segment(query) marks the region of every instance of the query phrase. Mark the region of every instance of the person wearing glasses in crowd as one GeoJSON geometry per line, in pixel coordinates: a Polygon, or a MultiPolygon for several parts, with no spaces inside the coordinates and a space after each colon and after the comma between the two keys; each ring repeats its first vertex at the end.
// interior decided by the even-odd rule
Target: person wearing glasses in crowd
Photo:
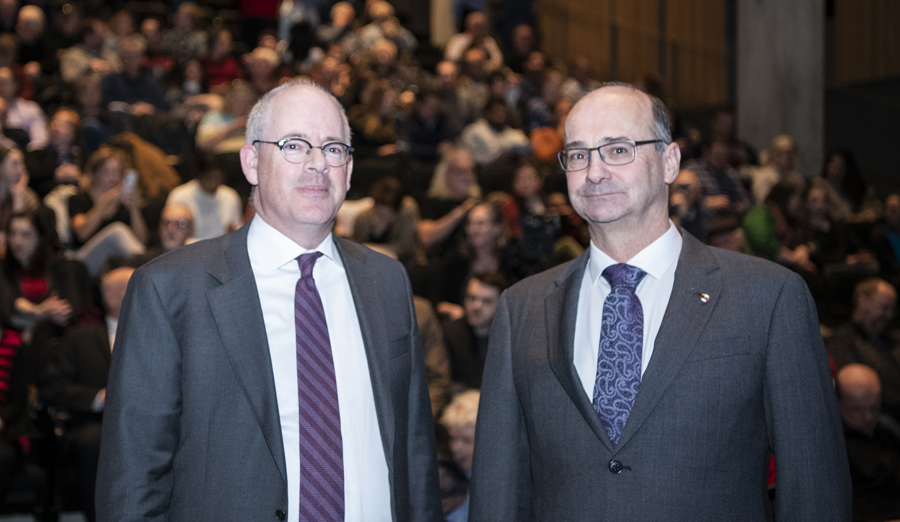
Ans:
{"type": "Polygon", "coordinates": [[[680,151],[671,138],[667,108],[658,99],[625,84],[607,84],[584,97],[573,109],[565,126],[565,149],[559,154],[574,209],[589,223],[591,247],[578,259],[526,279],[504,292],[494,317],[483,380],[475,448],[470,521],[726,520],[761,521],[773,519],[765,480],[773,453],[777,471],[775,520],[840,521],[850,520],[850,481],[842,430],[813,300],[799,275],[768,261],[708,247],[668,219],[668,187],[679,173],[680,151]]]}
{"type": "Polygon", "coordinates": [[[274,88],[259,101],[248,118],[247,143],[239,152],[244,173],[251,186],[256,216],[235,233],[185,246],[138,269],[129,285],[111,365],[98,476],[97,518],[101,521],[213,518],[222,521],[439,521],[441,512],[432,416],[410,285],[403,267],[396,261],[332,234],[335,217],[350,185],[353,161],[348,122],[338,102],[319,86],[300,79],[274,88]]]}

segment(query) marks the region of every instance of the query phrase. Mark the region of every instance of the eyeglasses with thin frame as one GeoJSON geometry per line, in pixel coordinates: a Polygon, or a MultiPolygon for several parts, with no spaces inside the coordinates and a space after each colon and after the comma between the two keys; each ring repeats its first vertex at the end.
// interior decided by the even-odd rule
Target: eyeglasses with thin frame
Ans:
{"type": "Polygon", "coordinates": [[[611,166],[619,166],[629,164],[635,160],[637,146],[664,142],[664,140],[656,139],[655,140],[633,141],[629,140],[612,142],[593,148],[571,148],[559,152],[558,157],[561,167],[567,172],[583,170],[589,167],[593,150],[597,151],[602,161],[611,166]]]}
{"type": "Polygon", "coordinates": [[[160,223],[163,228],[167,228],[171,225],[176,225],[180,229],[185,229],[191,224],[191,220],[185,219],[171,220],[165,219],[161,219],[160,223]]]}
{"type": "Polygon", "coordinates": [[[284,158],[289,162],[295,164],[301,163],[307,159],[313,149],[320,149],[322,152],[327,164],[332,167],[340,167],[345,165],[349,160],[350,155],[354,152],[353,148],[345,144],[338,142],[331,142],[318,146],[314,146],[304,139],[295,137],[290,137],[277,141],[254,140],[251,144],[263,143],[275,145],[279,147],[284,158]]]}

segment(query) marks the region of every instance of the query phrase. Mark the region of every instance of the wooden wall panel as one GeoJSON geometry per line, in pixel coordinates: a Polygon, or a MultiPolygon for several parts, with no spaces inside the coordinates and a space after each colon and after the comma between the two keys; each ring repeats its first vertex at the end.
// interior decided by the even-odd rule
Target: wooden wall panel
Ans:
{"type": "Polygon", "coordinates": [[[578,54],[588,56],[598,78],[633,81],[647,74],[659,77],[663,84],[666,95],[685,105],[696,106],[722,105],[726,102],[726,77],[728,57],[725,50],[725,0],[542,0],[540,18],[544,49],[550,56],[567,60],[578,54]],[[660,14],[666,15],[662,24],[660,14]],[[661,47],[665,55],[660,56],[661,47]],[[612,44],[614,34],[616,43],[612,44]]]}
{"type": "Polygon", "coordinates": [[[834,82],[839,85],[847,85],[874,81],[900,76],[900,3],[895,0],[835,0],[834,17],[834,82]]]}

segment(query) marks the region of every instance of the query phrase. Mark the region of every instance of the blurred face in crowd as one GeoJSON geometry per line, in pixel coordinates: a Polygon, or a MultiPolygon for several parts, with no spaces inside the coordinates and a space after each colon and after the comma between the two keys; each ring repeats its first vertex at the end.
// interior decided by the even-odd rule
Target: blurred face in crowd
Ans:
{"type": "Polygon", "coordinates": [[[149,48],[155,49],[160,47],[162,43],[162,35],[160,28],[159,21],[153,18],[146,18],[141,24],[141,34],[145,39],[149,48]]]}
{"type": "Polygon", "coordinates": [[[396,45],[386,39],[382,39],[377,42],[374,48],[375,60],[378,65],[385,67],[393,65],[396,61],[397,51],[396,45]]]}
{"type": "Polygon", "coordinates": [[[220,168],[213,168],[204,172],[197,178],[201,188],[209,194],[215,194],[216,190],[225,182],[225,172],[220,168]]]}
{"type": "Polygon", "coordinates": [[[809,217],[820,219],[827,217],[828,208],[827,207],[827,195],[823,189],[819,187],[813,187],[808,190],[807,195],[806,206],[809,217]]]}
{"type": "Polygon", "coordinates": [[[543,53],[535,51],[530,54],[524,66],[525,73],[529,73],[533,75],[539,75],[545,70],[545,59],[543,53]]]}
{"type": "Polygon", "coordinates": [[[502,224],[494,221],[491,209],[487,204],[481,204],[476,206],[469,211],[466,224],[465,230],[468,243],[476,250],[491,248],[495,246],[502,231],[502,224]]]}
{"type": "Polygon", "coordinates": [[[878,424],[881,410],[881,386],[877,375],[871,368],[858,364],[851,364],[841,369],[837,374],[836,383],[840,390],[839,409],[844,424],[857,431],[870,436],[874,435],[875,430],[878,424]]]}
{"type": "MultiPolygon", "coordinates": [[[[668,215],[668,184],[672,183],[677,175],[680,156],[676,145],[671,144],[663,151],[657,151],[653,143],[635,148],[635,160],[625,165],[611,166],[606,164],[596,151],[591,151],[591,159],[587,169],[566,172],[570,199],[574,208],[591,226],[602,225],[623,226],[627,229],[640,230],[648,214],[653,213],[661,217],[668,215]]],[[[565,148],[592,148],[608,143],[625,140],[640,141],[654,139],[651,130],[653,121],[651,100],[645,93],[626,87],[615,86],[599,89],[586,96],[574,107],[567,120],[565,130],[565,148]]]]}
{"type": "Polygon", "coordinates": [[[533,31],[531,27],[525,24],[515,26],[513,34],[513,47],[517,54],[523,55],[532,51],[533,45],[533,31]]]}
{"type": "Polygon", "coordinates": [[[188,239],[193,235],[193,226],[192,215],[189,209],[181,205],[169,205],[164,208],[160,217],[159,234],[160,242],[164,250],[168,251],[184,245],[188,239]]]}
{"type": "Polygon", "coordinates": [[[19,149],[11,149],[0,163],[0,172],[7,187],[10,187],[18,183],[23,176],[28,175],[25,166],[23,154],[19,149]]]}
{"type": "Polygon", "coordinates": [[[828,180],[833,183],[839,183],[843,178],[846,171],[846,165],[843,155],[835,153],[830,156],[826,165],[826,176],[828,180]]]}
{"type": "Polygon", "coordinates": [[[586,85],[590,79],[591,68],[589,60],[585,57],[581,56],[581,57],[576,58],[574,65],[572,76],[579,82],[586,85]]]}
{"type": "Polygon", "coordinates": [[[464,59],[466,66],[466,72],[468,76],[474,80],[479,81],[483,79],[485,74],[485,68],[486,56],[484,51],[479,48],[472,48],[465,52],[464,59]]]}
{"type": "Polygon", "coordinates": [[[475,423],[466,423],[468,424],[447,427],[449,438],[449,448],[454,461],[461,468],[469,471],[472,467],[475,439],[475,423]]]}
{"type": "Polygon", "coordinates": [[[463,199],[469,196],[471,188],[475,183],[474,164],[469,154],[462,150],[456,150],[448,163],[446,174],[446,182],[452,199],[463,199]]]}
{"type": "Polygon", "coordinates": [[[18,86],[14,75],[11,69],[7,67],[0,68],[0,97],[2,97],[8,101],[12,101],[16,97],[18,86]]]}
{"type": "Polygon", "coordinates": [[[458,73],[456,65],[452,62],[445,61],[439,63],[437,67],[437,73],[440,79],[441,87],[444,90],[452,90],[456,88],[458,77],[458,73]]]}
{"type": "Polygon", "coordinates": [[[485,116],[489,124],[496,128],[502,128],[506,126],[507,122],[507,109],[505,105],[501,103],[492,103],[487,109],[485,116]]]}
{"type": "MultiPolygon", "coordinates": [[[[313,248],[319,243],[303,245],[304,238],[317,237],[319,242],[330,232],[335,217],[349,188],[353,164],[352,155],[347,164],[337,167],[327,165],[321,149],[313,149],[297,164],[288,162],[275,144],[259,144],[255,146],[245,145],[240,152],[243,170],[250,184],[256,186],[253,202],[258,214],[269,224],[302,246],[313,248]]],[[[264,119],[262,140],[276,141],[289,137],[300,137],[316,147],[333,142],[347,143],[339,106],[332,98],[317,87],[299,84],[280,91],[270,100],[264,119]]]]}
{"type": "Polygon", "coordinates": [[[859,294],[852,321],[862,326],[871,336],[880,336],[885,330],[888,324],[894,317],[897,297],[896,290],[888,283],[882,281],[877,285],[877,290],[870,295],[859,294]]]}
{"type": "Polygon", "coordinates": [[[674,182],[671,186],[671,190],[673,194],[682,194],[688,205],[692,205],[700,198],[700,186],[696,174],[690,170],[681,169],[674,182]]]}
{"type": "Polygon", "coordinates": [[[554,111],[553,115],[554,119],[558,125],[565,125],[565,122],[573,106],[572,100],[567,97],[563,97],[558,100],[554,106],[554,111]]]}
{"type": "Polygon", "coordinates": [[[417,110],[421,118],[428,120],[436,118],[440,111],[440,100],[435,94],[430,94],[421,99],[417,104],[417,110]]]}
{"type": "Polygon", "coordinates": [[[120,58],[122,62],[124,71],[130,76],[134,77],[138,76],[140,72],[144,54],[142,50],[135,46],[128,46],[130,47],[125,47],[120,50],[120,58]]]}
{"type": "Polygon", "coordinates": [[[122,182],[122,168],[120,160],[114,156],[109,158],[104,162],[98,166],[92,177],[92,182],[95,188],[98,192],[103,193],[112,189],[122,182]]]}
{"type": "Polygon", "coordinates": [[[195,23],[194,15],[192,11],[192,7],[183,3],[176,12],[173,22],[175,27],[185,32],[189,32],[193,31],[195,23]]]}
{"type": "Polygon", "coordinates": [[[102,84],[98,81],[88,81],[79,88],[77,94],[77,99],[82,108],[98,108],[102,102],[102,84]]]}
{"type": "Polygon", "coordinates": [[[124,267],[112,270],[104,277],[101,283],[101,289],[106,315],[113,318],[119,318],[122,305],[130,278],[134,271],[134,268],[124,267]]]}
{"type": "Polygon", "coordinates": [[[712,129],[714,134],[726,139],[733,138],[735,126],[735,119],[733,113],[725,111],[719,111],[715,116],[711,124],[712,129]]]}
{"type": "Polygon", "coordinates": [[[891,227],[896,229],[900,229],[900,195],[896,194],[892,194],[885,200],[884,218],[885,222],[891,227]]]}
{"type": "Polygon", "coordinates": [[[773,164],[778,171],[784,173],[791,172],[795,169],[796,159],[796,151],[793,149],[788,149],[786,150],[779,150],[773,151],[773,164]]]}
{"type": "Polygon", "coordinates": [[[249,115],[257,99],[256,93],[248,87],[241,87],[239,88],[232,88],[228,93],[226,97],[226,109],[231,114],[237,117],[249,115]]]}
{"type": "Polygon", "coordinates": [[[718,170],[724,170],[728,165],[730,153],[730,149],[726,143],[722,142],[714,142],[709,146],[708,153],[708,161],[712,167],[718,170]]]}
{"type": "Polygon", "coordinates": [[[40,16],[31,11],[25,12],[24,10],[20,12],[17,24],[16,23],[15,31],[21,42],[30,43],[36,42],[43,34],[44,30],[44,23],[40,16]]]}
{"type": "Polygon", "coordinates": [[[538,197],[543,187],[542,180],[534,166],[526,164],[518,168],[515,172],[513,183],[513,194],[524,199],[528,199],[538,197]]]}
{"type": "Polygon", "coordinates": [[[466,31],[475,39],[483,38],[487,34],[486,25],[486,19],[484,14],[479,12],[473,12],[466,16],[466,31]]]}
{"type": "Polygon", "coordinates": [[[25,267],[29,267],[38,248],[40,241],[38,233],[30,219],[23,217],[12,218],[9,224],[9,231],[7,239],[8,248],[10,252],[19,264],[25,267]]]}
{"type": "Polygon", "coordinates": [[[52,146],[59,150],[69,147],[73,144],[78,122],[78,116],[74,112],[67,110],[60,110],[55,113],[50,122],[49,127],[49,140],[52,146]]]}
{"type": "Polygon", "coordinates": [[[334,5],[331,12],[332,24],[338,27],[347,27],[352,23],[355,17],[355,11],[352,5],[346,2],[340,2],[334,5]]]}
{"type": "Polygon", "coordinates": [[[233,37],[230,31],[223,30],[218,33],[211,50],[211,55],[216,57],[217,59],[221,59],[230,53],[233,49],[233,37]]]}
{"type": "Polygon", "coordinates": [[[483,283],[476,278],[472,278],[469,282],[464,297],[464,307],[466,320],[475,332],[485,336],[488,333],[499,302],[499,298],[500,292],[498,288],[483,283]]]}
{"type": "Polygon", "coordinates": [[[110,21],[112,32],[118,37],[128,36],[134,32],[134,23],[132,17],[126,12],[122,12],[115,15],[110,21]]]}
{"type": "Polygon", "coordinates": [[[746,239],[742,228],[738,227],[733,230],[716,234],[709,237],[709,244],[715,247],[736,252],[742,252],[746,243],[746,239]]]}

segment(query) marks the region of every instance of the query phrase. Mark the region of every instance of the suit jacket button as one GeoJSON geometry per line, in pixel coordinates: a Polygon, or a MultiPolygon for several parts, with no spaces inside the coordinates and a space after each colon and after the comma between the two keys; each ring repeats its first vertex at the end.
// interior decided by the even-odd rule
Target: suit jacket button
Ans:
{"type": "Polygon", "coordinates": [[[286,514],[282,509],[281,511],[280,509],[275,511],[275,515],[278,521],[283,521],[286,519],[286,514]]]}
{"type": "Polygon", "coordinates": [[[609,469],[611,473],[617,474],[621,473],[623,470],[623,466],[620,462],[616,460],[612,460],[609,464],[609,469]]]}

